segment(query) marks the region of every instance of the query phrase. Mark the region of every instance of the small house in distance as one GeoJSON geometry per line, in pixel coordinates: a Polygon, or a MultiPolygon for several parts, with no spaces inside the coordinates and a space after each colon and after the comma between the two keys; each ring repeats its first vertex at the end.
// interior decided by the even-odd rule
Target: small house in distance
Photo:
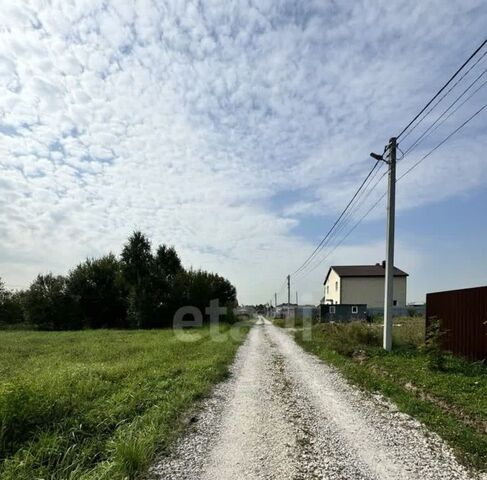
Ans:
{"type": "MultiPolygon", "coordinates": [[[[328,304],[367,305],[368,309],[376,310],[383,309],[384,301],[385,273],[385,262],[372,265],[361,265],[331,266],[324,281],[324,303],[328,304]]],[[[407,279],[408,274],[394,266],[393,305],[398,309],[404,309],[406,305],[407,279]]]]}
{"type": "Polygon", "coordinates": [[[347,305],[349,304],[320,304],[319,317],[321,322],[344,322],[356,320],[365,320],[368,318],[367,305],[363,304],[347,305]]]}

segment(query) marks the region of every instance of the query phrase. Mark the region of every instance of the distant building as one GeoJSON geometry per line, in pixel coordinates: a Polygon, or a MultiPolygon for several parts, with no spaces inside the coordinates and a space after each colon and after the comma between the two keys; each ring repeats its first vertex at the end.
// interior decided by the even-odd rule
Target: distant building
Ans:
{"type": "Polygon", "coordinates": [[[365,320],[368,318],[367,309],[367,305],[363,304],[350,305],[346,304],[320,304],[319,317],[321,322],[344,322],[356,320],[365,320]]]}
{"type": "MultiPolygon", "coordinates": [[[[371,265],[339,266],[331,266],[324,281],[324,304],[367,305],[367,309],[383,309],[384,301],[385,273],[385,261],[380,264],[371,265]]],[[[404,309],[406,305],[407,279],[408,274],[394,266],[393,305],[398,309],[404,309]]]]}

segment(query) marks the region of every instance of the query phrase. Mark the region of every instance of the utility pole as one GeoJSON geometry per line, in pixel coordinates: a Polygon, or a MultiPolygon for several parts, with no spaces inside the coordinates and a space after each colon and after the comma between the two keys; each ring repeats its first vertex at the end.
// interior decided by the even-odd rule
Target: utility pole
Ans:
{"type": "Polygon", "coordinates": [[[290,305],[290,275],[288,275],[287,278],[288,297],[288,308],[290,305]]]}
{"type": "Polygon", "coordinates": [[[388,160],[385,160],[389,166],[388,185],[387,220],[386,247],[385,284],[384,317],[383,348],[388,351],[392,350],[393,304],[394,259],[395,214],[396,165],[396,157],[397,141],[396,137],[392,137],[389,142],[388,160]]]}
{"type": "Polygon", "coordinates": [[[277,307],[277,293],[274,294],[275,304],[276,309],[277,307]]]}
{"type": "Polygon", "coordinates": [[[298,293],[296,290],[296,305],[298,305],[298,293]]]}

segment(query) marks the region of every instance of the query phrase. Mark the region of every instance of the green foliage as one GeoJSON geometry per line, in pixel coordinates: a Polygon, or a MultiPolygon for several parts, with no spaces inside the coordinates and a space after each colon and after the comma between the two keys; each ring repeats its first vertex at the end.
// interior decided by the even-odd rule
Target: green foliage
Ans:
{"type": "Polygon", "coordinates": [[[23,322],[22,297],[22,292],[12,292],[6,289],[0,277],[0,325],[11,324],[17,325],[23,322]]]}
{"type": "MultiPolygon", "coordinates": [[[[182,419],[195,400],[206,394],[214,383],[222,379],[244,334],[238,339],[229,336],[227,342],[213,342],[208,327],[196,330],[201,339],[191,342],[182,342],[175,337],[172,330],[122,331],[112,330],[97,330],[77,332],[3,332],[0,344],[0,477],[4,480],[58,479],[87,480],[112,479],[117,480],[133,478],[150,464],[156,452],[168,447],[169,443],[183,426],[182,419]]],[[[221,331],[229,331],[227,325],[221,331]]]]}
{"type": "Polygon", "coordinates": [[[446,357],[441,345],[441,337],[444,333],[441,329],[441,325],[440,320],[431,320],[426,331],[426,337],[425,344],[423,348],[427,356],[429,368],[432,370],[441,371],[445,370],[446,357]]]}
{"type": "Polygon", "coordinates": [[[155,310],[155,305],[151,298],[152,288],[151,284],[154,261],[149,240],[140,231],[136,231],[131,235],[123,248],[121,256],[122,268],[125,280],[129,289],[129,294],[128,301],[129,305],[128,312],[128,319],[129,325],[135,328],[147,327],[151,326],[151,319],[154,318],[155,310]]]}
{"type": "Polygon", "coordinates": [[[317,328],[322,332],[323,338],[329,348],[343,355],[351,357],[357,351],[362,350],[368,347],[376,347],[380,345],[380,335],[376,327],[363,322],[351,322],[341,324],[325,323],[319,324],[317,328]]]}
{"type": "Polygon", "coordinates": [[[190,270],[181,274],[178,278],[179,283],[178,287],[182,294],[182,305],[191,305],[197,307],[204,314],[209,305],[211,300],[218,299],[221,307],[227,307],[230,315],[233,310],[237,305],[236,290],[234,286],[227,280],[219,275],[200,270],[190,270]]]}
{"type": "Polygon", "coordinates": [[[131,235],[123,248],[120,261],[112,253],[97,259],[88,259],[73,269],[67,278],[50,274],[38,276],[27,291],[15,293],[7,291],[0,280],[0,326],[28,323],[42,330],[56,330],[86,328],[157,328],[171,326],[174,313],[182,306],[194,306],[200,309],[204,315],[212,300],[218,299],[220,305],[229,309],[226,321],[233,321],[232,309],[237,305],[235,286],[221,276],[201,270],[185,270],[174,248],[161,244],[153,255],[149,239],[138,230],[131,235]]]}
{"type": "Polygon", "coordinates": [[[27,321],[41,329],[46,330],[52,330],[73,329],[80,328],[82,324],[75,299],[71,296],[67,286],[67,281],[65,277],[59,276],[55,276],[50,273],[46,275],[39,275],[26,292],[23,299],[24,313],[27,321]]]}
{"type": "MultiPolygon", "coordinates": [[[[356,332],[354,327],[339,324],[338,329],[320,324],[314,326],[310,336],[299,330],[295,332],[296,340],[306,349],[335,366],[352,382],[372,392],[379,392],[392,399],[401,410],[415,417],[446,440],[466,465],[487,470],[487,440],[485,433],[487,422],[487,365],[474,363],[443,353],[442,370],[432,369],[430,355],[425,347],[424,318],[403,317],[394,319],[393,336],[394,349],[390,353],[380,348],[382,325],[373,324],[368,327],[375,332],[370,338],[368,332],[365,337],[360,326],[356,332]],[[362,355],[349,354],[356,351],[362,355]]],[[[439,337],[432,335],[436,343],[439,337]]]]}
{"type": "Polygon", "coordinates": [[[88,259],[70,272],[67,282],[69,292],[78,304],[79,312],[82,317],[84,326],[91,328],[126,327],[126,290],[120,264],[112,253],[111,254],[97,259],[88,259]]]}

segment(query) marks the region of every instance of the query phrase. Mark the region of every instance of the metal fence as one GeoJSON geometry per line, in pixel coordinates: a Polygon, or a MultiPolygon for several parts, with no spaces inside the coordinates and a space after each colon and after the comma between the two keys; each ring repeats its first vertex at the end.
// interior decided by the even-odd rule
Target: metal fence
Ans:
{"type": "Polygon", "coordinates": [[[487,359],[487,286],[482,287],[432,293],[427,294],[426,317],[427,328],[435,319],[439,321],[441,326],[441,344],[444,349],[458,355],[474,360],[482,360],[487,359]]]}

